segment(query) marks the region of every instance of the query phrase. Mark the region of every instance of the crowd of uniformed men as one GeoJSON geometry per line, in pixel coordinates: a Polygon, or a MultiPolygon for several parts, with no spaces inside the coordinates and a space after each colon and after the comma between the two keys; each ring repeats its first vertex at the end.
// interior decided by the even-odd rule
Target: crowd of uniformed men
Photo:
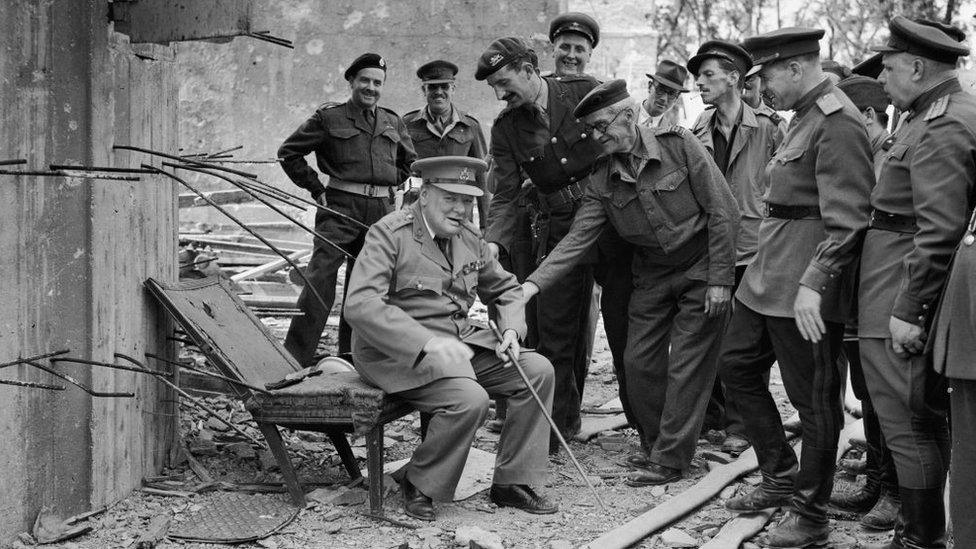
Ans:
{"type": "Polygon", "coordinates": [[[350,352],[363,378],[409,402],[431,418],[426,436],[399,475],[407,515],[434,520],[433,501],[451,498],[476,430],[487,419],[490,397],[498,400],[499,445],[490,500],[534,513],[555,513],[557,505],[533,489],[545,481],[548,454],[560,451],[553,432],[507,357],[515,356],[564,438],[580,430],[580,402],[592,350],[595,314],[602,313],[624,412],[640,437],[641,449],[624,460],[632,487],[664,484],[682,478],[702,429],[725,432],[724,449],[735,454],[753,445],[763,474],[759,486],[726,502],[740,513],[785,506],[787,514],[767,535],[771,547],[809,547],[828,542],[828,504],[864,512],[865,526],[895,531],[886,548],[945,548],[944,489],[952,469],[951,514],[956,547],[976,547],[976,493],[967,484],[976,477],[976,324],[973,304],[976,159],[976,97],[963,92],[954,69],[969,50],[962,32],[948,25],[898,16],[889,23],[889,39],[853,70],[820,57],[821,28],[784,28],[738,42],[706,41],[685,66],[664,59],[649,77],[647,100],[635,102],[621,79],[602,83],[585,72],[600,38],[598,22],[583,13],[567,13],[550,22],[555,71],[542,73],[538,54],[521,38],[499,37],[480,55],[474,75],[508,105],[495,120],[487,144],[478,121],[453,103],[458,65],[434,59],[416,71],[427,105],[402,117],[378,104],[388,69],[382,56],[364,53],[344,71],[352,94],[347,102],[324,104],[283,143],[278,154],[287,175],[322,204],[349,217],[318,211],[315,230],[339,246],[317,241],[307,274],[323,300],[305,288],[285,345],[304,366],[312,365],[335,292],[343,250],[359,257],[349,262],[338,352],[350,352]],[[857,491],[832,494],[847,364],[854,393],[861,399],[867,443],[867,480],[857,491]],[[800,457],[789,443],[767,383],[775,360],[802,427],[800,457]],[[686,87],[689,72],[707,108],[689,129],[663,122],[686,87]],[[496,332],[467,316],[476,297],[489,306],[496,332]],[[421,182],[398,210],[393,203],[411,177],[421,182]],[[304,158],[314,151],[318,173],[304,158]]]}

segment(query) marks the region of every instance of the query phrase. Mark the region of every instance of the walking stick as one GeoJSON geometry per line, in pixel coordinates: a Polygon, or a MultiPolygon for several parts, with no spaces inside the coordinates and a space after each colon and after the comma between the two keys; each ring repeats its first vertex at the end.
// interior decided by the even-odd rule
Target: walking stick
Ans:
{"type": "MultiPolygon", "coordinates": [[[[594,487],[552,418],[545,405],[530,382],[526,374],[519,363],[513,350],[510,346],[507,350],[508,358],[522,379],[544,416],[548,421],[552,430],[556,435],[561,445],[567,452],[576,469],[577,469],[596,501],[604,512],[610,513],[594,487]]],[[[494,321],[489,320],[489,325],[499,342],[503,342],[503,335],[494,321]]]]}

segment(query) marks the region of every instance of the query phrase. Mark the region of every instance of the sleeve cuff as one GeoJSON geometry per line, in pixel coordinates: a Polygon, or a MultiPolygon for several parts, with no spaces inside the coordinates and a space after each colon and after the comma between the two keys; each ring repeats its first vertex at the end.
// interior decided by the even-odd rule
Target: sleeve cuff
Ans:
{"type": "Polygon", "coordinates": [[[839,272],[828,268],[816,262],[811,262],[802,276],[799,282],[802,285],[812,289],[822,294],[830,287],[837,283],[839,279],[839,272]]]}
{"type": "Polygon", "coordinates": [[[917,326],[925,326],[930,318],[931,314],[932,305],[922,301],[912,296],[902,294],[897,296],[892,310],[892,316],[901,320],[917,326]]]}

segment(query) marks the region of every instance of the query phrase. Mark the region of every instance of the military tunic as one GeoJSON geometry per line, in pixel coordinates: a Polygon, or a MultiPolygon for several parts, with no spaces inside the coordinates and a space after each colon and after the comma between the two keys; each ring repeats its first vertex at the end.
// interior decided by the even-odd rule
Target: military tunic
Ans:
{"type": "MultiPolygon", "coordinates": [[[[415,451],[406,471],[409,480],[430,498],[450,500],[459,479],[476,431],[488,415],[488,394],[508,398],[510,412],[500,440],[494,482],[501,484],[540,484],[546,479],[549,426],[514,368],[506,368],[493,352],[498,342],[492,332],[467,316],[476,298],[495,307],[500,331],[515,330],[521,338],[525,333],[520,284],[491,255],[477,227],[469,223],[449,241],[448,256],[436,245],[418,203],[389,214],[372,226],[351,275],[345,311],[353,330],[354,365],[363,378],[432,415],[426,438],[415,451]],[[422,351],[432,337],[454,337],[470,346],[475,354],[471,361],[443,363],[422,351]]],[[[523,351],[518,359],[546,406],[552,405],[553,377],[550,362],[532,351],[523,351]]]]}
{"type": "MultiPolygon", "coordinates": [[[[291,135],[282,144],[278,152],[282,168],[295,184],[308,190],[316,199],[325,192],[328,206],[369,226],[391,210],[392,189],[408,177],[410,166],[416,157],[406,126],[392,110],[376,106],[374,112],[374,124],[368,123],[364,113],[350,101],[341,104],[329,103],[323,105],[291,135]],[[369,197],[328,187],[330,182],[337,185],[342,182],[360,186],[369,185],[376,193],[369,197]],[[306,155],[314,152],[320,172],[329,177],[325,184],[305,160],[306,155]]],[[[311,366],[335,297],[338,270],[346,258],[341,252],[315,238],[313,254],[305,273],[325,302],[324,306],[306,286],[298,299],[298,307],[305,314],[293,318],[284,345],[303,366],[311,366]]],[[[359,252],[365,232],[358,224],[319,209],[315,216],[316,231],[354,256],[359,252]]],[[[343,353],[350,351],[350,328],[340,314],[338,352],[343,353]]],[[[353,262],[347,264],[347,279],[353,262]]]]}

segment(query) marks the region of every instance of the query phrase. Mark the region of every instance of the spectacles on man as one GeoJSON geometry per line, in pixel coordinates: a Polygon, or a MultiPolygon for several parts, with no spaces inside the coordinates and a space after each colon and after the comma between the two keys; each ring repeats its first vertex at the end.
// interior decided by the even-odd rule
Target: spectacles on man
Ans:
{"type": "Polygon", "coordinates": [[[609,128],[624,111],[625,110],[621,110],[616,113],[609,121],[599,121],[593,124],[585,124],[584,128],[587,133],[593,133],[594,131],[598,131],[602,134],[605,134],[609,128]]]}
{"type": "Polygon", "coordinates": [[[442,83],[432,83],[424,84],[425,88],[430,91],[443,90],[447,90],[452,88],[453,84],[449,82],[442,83]]]}
{"type": "Polygon", "coordinates": [[[649,83],[650,90],[665,94],[669,98],[675,98],[679,96],[681,92],[680,91],[660,84],[653,80],[652,79],[649,83]]]}

